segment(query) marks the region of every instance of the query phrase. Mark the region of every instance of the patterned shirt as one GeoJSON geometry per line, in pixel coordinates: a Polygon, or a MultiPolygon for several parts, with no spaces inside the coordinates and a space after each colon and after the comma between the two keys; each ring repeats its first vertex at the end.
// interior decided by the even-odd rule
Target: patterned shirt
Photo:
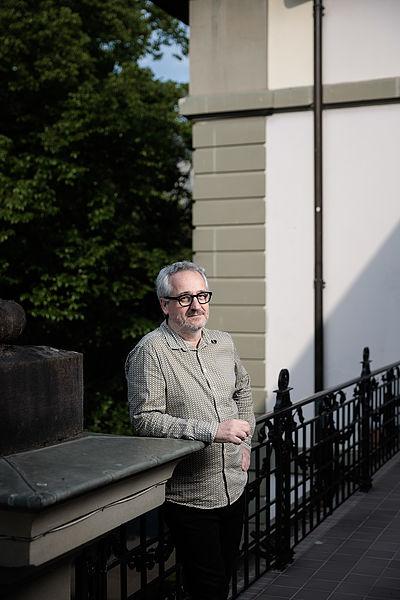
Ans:
{"type": "MultiPolygon", "coordinates": [[[[167,486],[166,497],[169,501],[201,508],[217,508],[232,503],[240,497],[246,484],[248,474],[241,469],[242,446],[231,443],[221,443],[213,442],[220,422],[229,419],[242,419],[248,421],[254,432],[254,418],[249,377],[238,356],[232,338],[228,333],[203,329],[202,338],[197,349],[188,344],[164,322],[159,328],[146,335],[129,354],[126,363],[130,415],[135,434],[144,436],[181,438],[202,441],[207,444],[205,448],[183,459],[177,466],[167,486]]],[[[250,448],[251,436],[243,444],[250,448]]]]}

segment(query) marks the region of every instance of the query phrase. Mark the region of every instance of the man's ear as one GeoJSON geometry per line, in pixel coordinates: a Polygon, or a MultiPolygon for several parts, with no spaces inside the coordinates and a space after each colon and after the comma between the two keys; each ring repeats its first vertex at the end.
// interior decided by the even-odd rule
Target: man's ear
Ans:
{"type": "Polygon", "coordinates": [[[168,316],[168,300],[161,298],[160,301],[160,306],[164,315],[168,316]]]}

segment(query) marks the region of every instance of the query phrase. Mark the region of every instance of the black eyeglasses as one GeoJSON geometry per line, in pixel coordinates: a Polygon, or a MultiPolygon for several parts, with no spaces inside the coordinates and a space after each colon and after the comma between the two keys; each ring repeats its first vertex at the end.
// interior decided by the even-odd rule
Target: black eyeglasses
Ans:
{"type": "Polygon", "coordinates": [[[182,294],[176,297],[164,297],[165,299],[177,301],[182,307],[186,307],[190,306],[195,297],[200,304],[206,304],[210,302],[212,295],[211,290],[206,292],[200,292],[197,294],[182,294]]]}

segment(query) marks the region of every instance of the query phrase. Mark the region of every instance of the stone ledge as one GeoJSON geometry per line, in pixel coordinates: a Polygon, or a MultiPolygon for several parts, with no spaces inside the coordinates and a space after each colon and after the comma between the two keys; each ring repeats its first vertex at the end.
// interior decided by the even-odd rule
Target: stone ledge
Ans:
{"type": "Polygon", "coordinates": [[[0,459],[0,567],[24,567],[41,565],[58,558],[103,534],[162,504],[165,498],[165,486],[177,463],[187,455],[204,448],[203,442],[160,438],[143,438],[89,434],[76,440],[41,449],[7,456],[0,459]]]}
{"type": "Polygon", "coordinates": [[[55,445],[11,455],[0,458],[0,509],[26,509],[36,512],[131,476],[180,458],[204,447],[203,442],[165,438],[149,438],[93,434],[89,433],[79,438],[55,445]]]}
{"type": "MultiPolygon", "coordinates": [[[[293,109],[306,109],[311,107],[313,100],[313,86],[308,86],[297,87],[272,90],[257,90],[245,93],[196,96],[188,96],[180,100],[180,111],[182,115],[192,118],[226,113],[247,112],[288,110],[293,109]]],[[[400,98],[400,77],[332,84],[325,84],[324,89],[324,104],[328,104],[387,100],[400,98]]]]}

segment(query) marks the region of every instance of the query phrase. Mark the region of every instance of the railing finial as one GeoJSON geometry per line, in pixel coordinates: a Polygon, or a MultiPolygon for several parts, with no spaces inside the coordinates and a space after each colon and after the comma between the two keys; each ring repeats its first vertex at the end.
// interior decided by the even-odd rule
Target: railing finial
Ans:
{"type": "Polygon", "coordinates": [[[273,391],[276,395],[276,402],[274,407],[274,411],[280,410],[287,407],[292,405],[290,397],[290,391],[292,388],[288,386],[289,382],[289,373],[288,369],[281,369],[279,374],[278,381],[278,389],[273,391]]]}
{"type": "Polygon", "coordinates": [[[281,369],[279,374],[278,381],[278,387],[279,391],[283,391],[288,387],[289,381],[289,373],[288,369],[281,369]]]}
{"type": "Polygon", "coordinates": [[[369,357],[370,356],[370,352],[369,347],[364,347],[363,352],[362,368],[361,377],[368,376],[371,374],[370,365],[371,361],[369,357]]]}

